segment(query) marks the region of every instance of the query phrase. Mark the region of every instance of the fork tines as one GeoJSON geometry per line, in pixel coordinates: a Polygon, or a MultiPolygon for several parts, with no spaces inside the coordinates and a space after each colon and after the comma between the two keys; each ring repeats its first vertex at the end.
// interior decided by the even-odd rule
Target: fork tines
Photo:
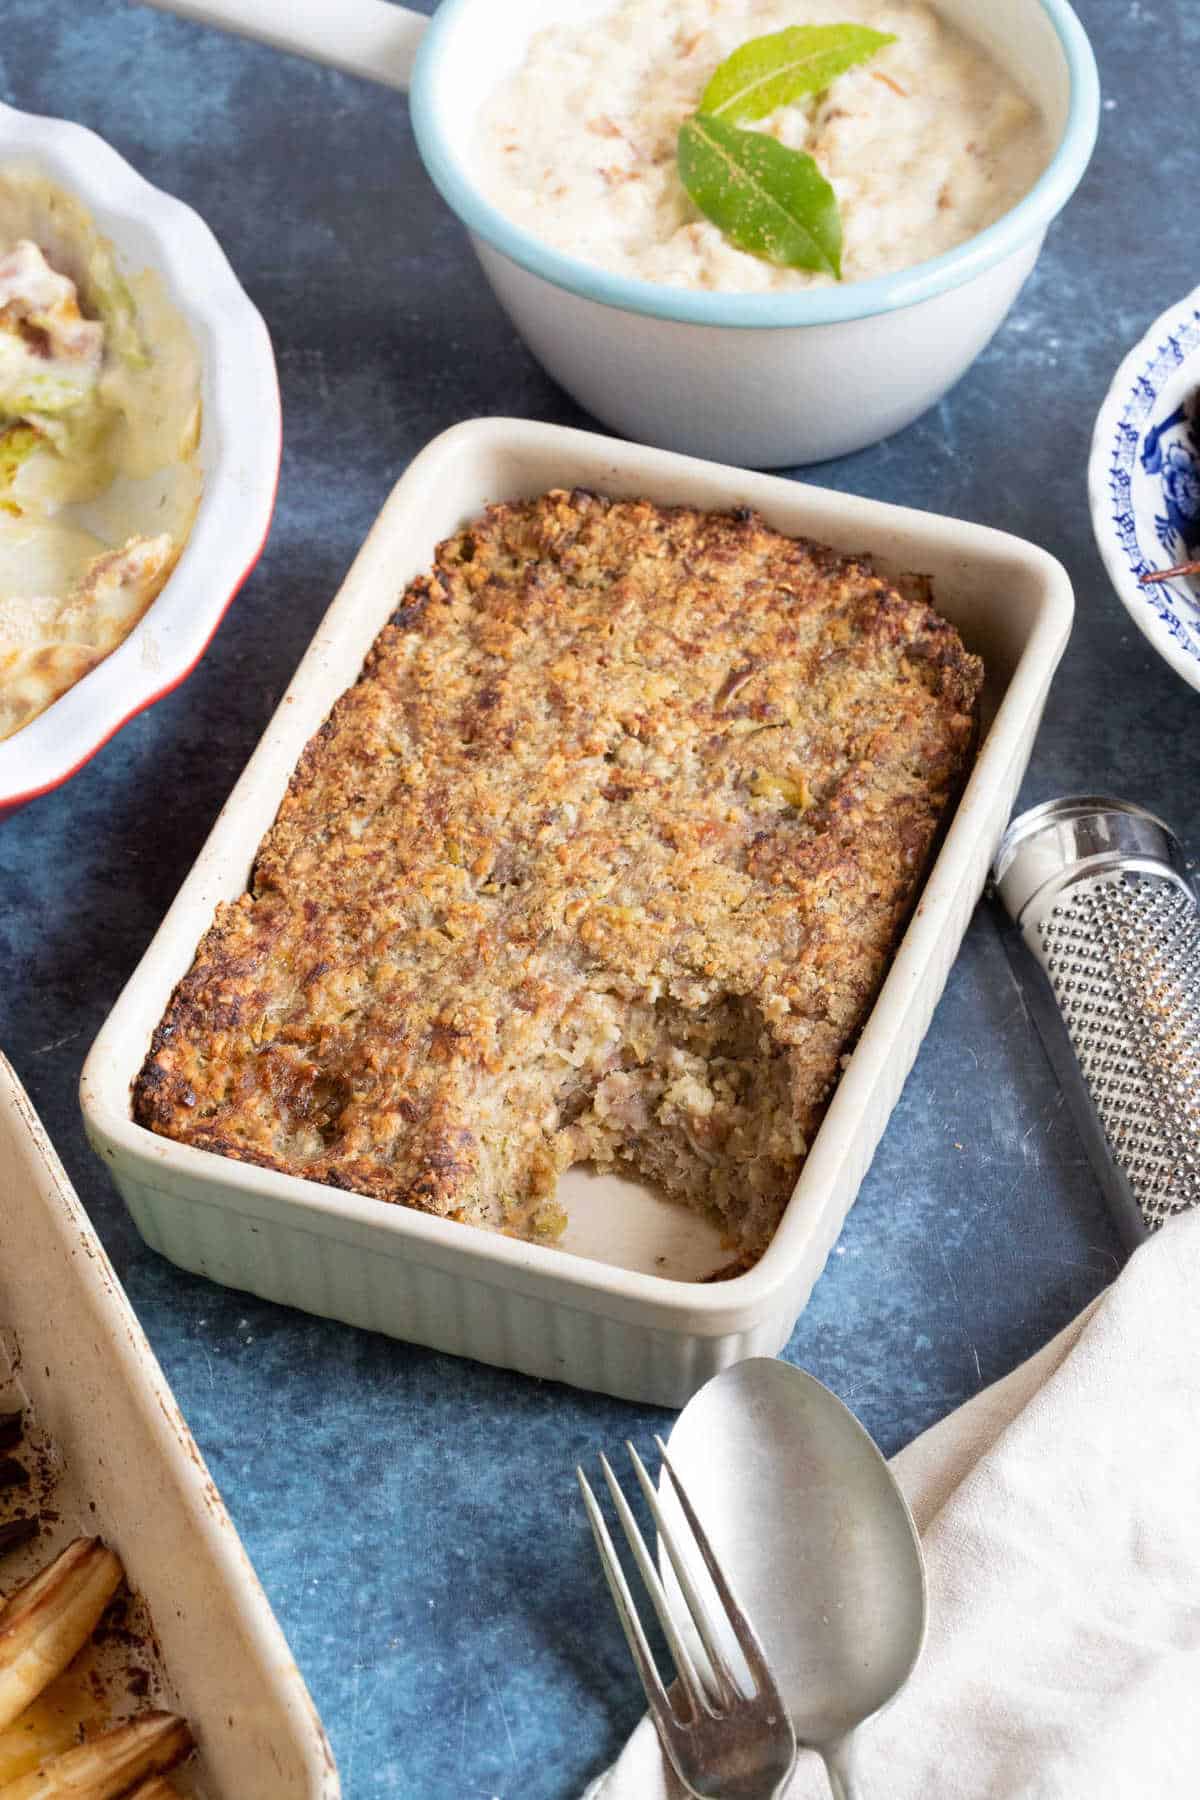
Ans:
{"type": "Polygon", "coordinates": [[[744,1694],[730,1665],[706,1603],[700,1595],[682,1553],[676,1528],[666,1517],[652,1482],[633,1443],[626,1444],[639,1486],[673,1568],[690,1617],[707,1656],[714,1686],[707,1689],[682,1635],[643,1535],[606,1457],[599,1459],[616,1511],[671,1652],[688,1709],[682,1714],[672,1703],[657,1668],[608,1528],[582,1467],[576,1471],[605,1574],[632,1655],[661,1732],[668,1723],[678,1731],[706,1721],[717,1722],[752,1703],[765,1708],[763,1723],[790,1735],[792,1728],[757,1635],[734,1595],[660,1438],[654,1439],[685,1520],[749,1672],[752,1690],[744,1694]]]}

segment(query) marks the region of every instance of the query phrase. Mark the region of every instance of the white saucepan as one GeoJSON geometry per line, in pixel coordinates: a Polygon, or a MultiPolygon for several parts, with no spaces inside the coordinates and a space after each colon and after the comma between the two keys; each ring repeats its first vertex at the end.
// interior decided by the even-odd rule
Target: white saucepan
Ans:
{"type": "Polygon", "coordinates": [[[411,91],[412,118],[420,151],[431,178],[465,225],[496,294],[546,369],[596,417],[636,440],[753,467],[811,462],[861,448],[910,423],[960,377],[996,331],[1036,260],[1047,227],[1071,196],[1089,161],[1098,124],[1099,87],[1091,46],[1067,0],[939,0],[939,11],[982,44],[1039,107],[1049,124],[1055,154],[1033,190],[1001,219],[957,248],[911,268],[867,281],[800,291],[746,294],[677,288],[624,277],[552,249],[508,219],[482,193],[475,176],[475,124],[486,96],[523,59],[531,34],[552,22],[602,15],[614,0],[443,0],[432,20],[380,0],[153,0],[172,11],[290,49],[355,74],[411,91]]]}

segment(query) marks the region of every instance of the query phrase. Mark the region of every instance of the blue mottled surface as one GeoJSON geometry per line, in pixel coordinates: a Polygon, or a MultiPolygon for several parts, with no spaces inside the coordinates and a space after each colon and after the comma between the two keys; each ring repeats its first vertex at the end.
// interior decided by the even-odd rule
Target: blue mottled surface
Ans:
{"type": "MultiPolygon", "coordinates": [[[[613,1755],[641,1708],[597,1572],[569,1474],[575,1459],[661,1423],[654,1413],[436,1356],[249,1300],[182,1275],[144,1250],[81,1136],[75,1086],[85,1050],[177,888],[390,485],[429,436],[459,418],[497,412],[579,422],[578,412],[531,362],[482,284],[460,232],[421,174],[401,98],[116,0],[4,0],[0,98],[92,125],[150,177],[204,213],[273,331],[284,389],[285,455],[280,503],[268,550],[192,679],[115,739],[73,782],[0,827],[0,1034],[100,1228],[235,1518],[328,1725],[350,1798],[564,1800],[613,1755]]],[[[820,471],[824,483],[989,522],[1042,542],[1066,562],[1077,587],[1079,618],[1026,785],[1026,800],[1097,785],[1150,803],[1200,845],[1200,746],[1195,697],[1155,659],[1108,589],[1089,535],[1083,476],[1091,423],[1114,366],[1151,317],[1195,283],[1196,131],[1161,128],[1171,86],[1200,54],[1200,13],[1191,0],[1080,0],[1100,58],[1107,97],[1098,156],[1005,330],[947,402],[891,443],[820,471]]],[[[1119,1247],[1013,980],[993,916],[976,917],[928,1039],[844,1234],[786,1353],[834,1386],[890,1451],[1026,1356],[1083,1305],[1118,1267],[1119,1247]]]]}

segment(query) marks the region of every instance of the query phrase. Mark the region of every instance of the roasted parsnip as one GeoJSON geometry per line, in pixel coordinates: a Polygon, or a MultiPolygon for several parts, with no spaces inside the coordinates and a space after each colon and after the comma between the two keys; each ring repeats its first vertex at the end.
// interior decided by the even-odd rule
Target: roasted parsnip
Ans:
{"type": "Polygon", "coordinates": [[[123,1578],[121,1561],[97,1539],[80,1538],[71,1543],[53,1562],[10,1596],[0,1613],[0,1729],[12,1722],[37,1695],[66,1668],[90,1637],[123,1578]]]}
{"type": "Polygon", "coordinates": [[[108,1720],[101,1711],[103,1703],[85,1687],[75,1688],[69,1674],[49,1686],[13,1723],[0,1731],[0,1793],[12,1782],[80,1742],[84,1727],[97,1728],[108,1720]]]}
{"type": "MultiPolygon", "coordinates": [[[[49,1760],[34,1771],[0,1789],[0,1800],[117,1800],[134,1789],[138,1796],[158,1800],[154,1782],[149,1779],[177,1766],[190,1752],[193,1741],[186,1721],[166,1712],[149,1712],[105,1734],[49,1760]]],[[[164,1783],[158,1784],[169,1794],[172,1790],[164,1783]]]]}

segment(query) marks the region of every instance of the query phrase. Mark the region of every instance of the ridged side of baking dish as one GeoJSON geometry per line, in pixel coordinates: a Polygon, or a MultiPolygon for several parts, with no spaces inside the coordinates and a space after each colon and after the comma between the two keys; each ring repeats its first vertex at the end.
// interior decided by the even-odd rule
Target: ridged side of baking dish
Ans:
{"type": "Polygon", "coordinates": [[[143,1182],[120,1184],[135,1223],[148,1244],[181,1266],[225,1285],[245,1288],[250,1273],[254,1292],[312,1313],[535,1376],[550,1376],[628,1398],[678,1405],[718,1370],[744,1357],[776,1354],[788,1337],[794,1319],[790,1308],[742,1332],[680,1338],[678,1333],[566,1305],[555,1297],[526,1293],[491,1281],[438,1270],[398,1252],[394,1243],[349,1243],[341,1236],[265,1224],[260,1213],[237,1214],[227,1205],[188,1200],[182,1217],[178,1196],[143,1182]]]}
{"type": "MultiPolygon", "coordinates": [[[[94,1230],[9,1063],[0,1055],[0,1384],[12,1381],[63,1462],[54,1490],[54,1526],[25,1554],[37,1567],[76,1532],[99,1533],[122,1559],[130,1585],[146,1604],[161,1654],[169,1704],[189,1718],[201,1755],[189,1787],[210,1800],[338,1800],[340,1785],[327,1739],[290,1652],[204,1462],[94,1230]]],[[[10,1557],[4,1579],[18,1578],[10,1557]]]]}
{"type": "Polygon", "coordinates": [[[1043,550],[998,531],[530,421],[488,420],[454,427],[422,452],[396,487],[165,921],[102,1030],[83,1070],[84,1123],[148,1242],[178,1264],[238,1288],[432,1347],[635,1399],[678,1406],[716,1370],[746,1355],[775,1353],[786,1340],[838,1235],[928,1025],[1020,786],[1053,673],[1069,635],[1074,600],[1065,570],[1043,550]],[[626,1183],[565,1176],[572,1221],[561,1247],[527,1244],[234,1161],[156,1136],[132,1123],[129,1095],[154,1029],[218,902],[243,892],[257,844],[272,821],[302,747],[353,678],[406,583],[431,563],[436,544],[493,501],[533,495],[559,485],[709,507],[756,506],[774,527],[872,556],[885,572],[919,571],[933,577],[938,604],[988,665],[984,735],[974,769],[883,987],[815,1140],[774,1241],[755,1267],[730,1281],[696,1281],[702,1221],[673,1207],[653,1216],[649,1199],[626,1183]]]}

